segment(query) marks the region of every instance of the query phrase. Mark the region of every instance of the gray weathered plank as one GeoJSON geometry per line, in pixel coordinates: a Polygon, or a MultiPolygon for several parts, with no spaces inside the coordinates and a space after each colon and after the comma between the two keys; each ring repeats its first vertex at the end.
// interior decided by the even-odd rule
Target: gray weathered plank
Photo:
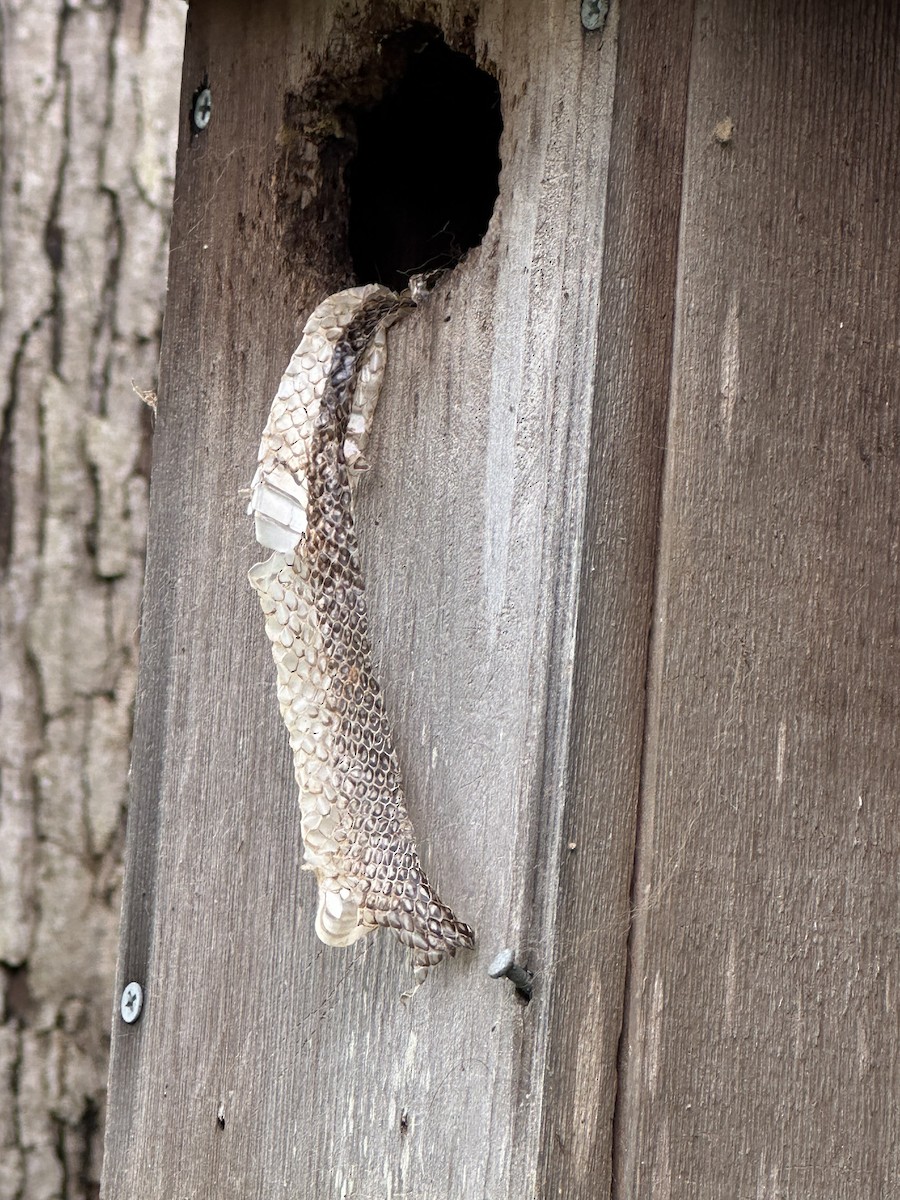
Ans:
{"type": "Polygon", "coordinates": [[[630,910],[630,887],[645,710],[645,681],[672,350],[672,330],[686,102],[693,4],[667,2],[622,6],[599,318],[600,333],[570,730],[571,758],[555,929],[546,942],[554,960],[541,1157],[541,1195],[593,1198],[609,1194],[617,1063],[630,910]]]}
{"type": "MultiPolygon", "coordinates": [[[[286,92],[297,92],[328,57],[350,69],[374,26],[335,2],[254,4],[201,0],[190,8],[182,108],[205,76],[213,88],[213,120],[205,133],[180,145],[160,409],[155,438],[150,547],[120,977],[144,983],[148,1002],[137,1026],[114,1025],[105,1186],[106,1199],[203,1196],[416,1197],[428,1200],[532,1194],[536,1186],[567,732],[591,408],[597,370],[602,234],[617,39],[583,34],[576,3],[484,4],[473,31],[479,58],[494,64],[504,91],[501,195],[487,237],[419,314],[392,333],[392,352],[360,515],[373,638],[427,864],[444,897],[479,931],[478,955],[440,969],[407,1005],[399,997],[409,978],[401,948],[384,936],[343,953],[321,947],[313,935],[314,886],[298,872],[299,816],[260,613],[244,577],[255,553],[241,498],[273,390],[311,304],[345,281],[320,226],[301,227],[287,256],[278,195],[286,92]],[[541,969],[535,1000],[526,1010],[484,968],[503,944],[515,945],[541,969]]],[[[430,5],[452,39],[461,38],[469,5],[430,5]]],[[[631,856],[620,854],[610,894],[625,895],[631,856]]],[[[607,1027],[618,1021],[619,994],[610,994],[607,1027]]]]}
{"type": "Polygon", "coordinates": [[[698,5],[690,90],[674,371],[644,783],[639,826],[632,967],[618,1119],[617,1196],[867,1198],[895,1195],[900,1172],[895,996],[898,986],[897,902],[900,553],[900,432],[897,286],[900,275],[898,8],[888,3],[698,5]]]}

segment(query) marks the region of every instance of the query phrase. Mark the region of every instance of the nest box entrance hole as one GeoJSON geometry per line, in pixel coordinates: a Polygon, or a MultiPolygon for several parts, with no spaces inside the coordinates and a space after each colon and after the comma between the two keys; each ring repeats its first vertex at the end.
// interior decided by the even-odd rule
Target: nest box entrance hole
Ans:
{"type": "Polygon", "coordinates": [[[354,276],[360,283],[379,282],[396,289],[405,287],[411,274],[449,269],[484,238],[499,191],[501,117],[500,90],[495,77],[477,67],[470,57],[449,47],[437,27],[418,23],[382,39],[380,49],[383,89],[376,101],[353,112],[357,145],[345,171],[348,206],[348,247],[354,276]]]}

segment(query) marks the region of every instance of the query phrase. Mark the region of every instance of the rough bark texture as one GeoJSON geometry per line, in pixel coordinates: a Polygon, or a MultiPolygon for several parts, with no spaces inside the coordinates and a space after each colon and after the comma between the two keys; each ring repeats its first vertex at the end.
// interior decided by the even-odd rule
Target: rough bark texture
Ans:
{"type": "Polygon", "coordinates": [[[0,1200],[97,1196],[119,905],[120,873],[143,567],[151,415],[131,387],[154,387],[164,290],[184,12],[181,0],[126,0],[78,4],[55,0],[0,3],[0,137],[0,675],[0,1200]]]}

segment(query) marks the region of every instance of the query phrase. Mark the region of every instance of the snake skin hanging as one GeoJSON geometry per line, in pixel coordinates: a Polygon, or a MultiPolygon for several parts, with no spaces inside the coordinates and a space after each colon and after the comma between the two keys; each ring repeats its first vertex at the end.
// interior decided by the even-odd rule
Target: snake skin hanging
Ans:
{"type": "Polygon", "coordinates": [[[444,957],[474,945],[474,933],[436,896],[421,867],[380,688],[372,672],[365,596],[352,511],[352,490],[366,464],[363,455],[385,366],[387,327],[416,302],[407,292],[400,296],[378,285],[338,292],[316,307],[284,374],[263,434],[249,508],[259,542],[274,553],[249,571],[249,580],[258,593],[276,666],[278,701],[288,730],[299,794],[305,865],[315,873],[320,891],[315,931],[326,945],[346,946],[380,926],[389,927],[411,951],[417,980],[444,957]]]}

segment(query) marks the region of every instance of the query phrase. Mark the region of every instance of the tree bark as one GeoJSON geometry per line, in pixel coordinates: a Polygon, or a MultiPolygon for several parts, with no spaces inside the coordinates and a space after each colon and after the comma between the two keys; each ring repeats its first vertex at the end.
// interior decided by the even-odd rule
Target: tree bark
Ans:
{"type": "Polygon", "coordinates": [[[132,709],[140,615],[152,412],[131,389],[155,387],[165,276],[185,7],[179,0],[1,0],[0,11],[0,484],[0,1200],[98,1196],[132,709]]]}

